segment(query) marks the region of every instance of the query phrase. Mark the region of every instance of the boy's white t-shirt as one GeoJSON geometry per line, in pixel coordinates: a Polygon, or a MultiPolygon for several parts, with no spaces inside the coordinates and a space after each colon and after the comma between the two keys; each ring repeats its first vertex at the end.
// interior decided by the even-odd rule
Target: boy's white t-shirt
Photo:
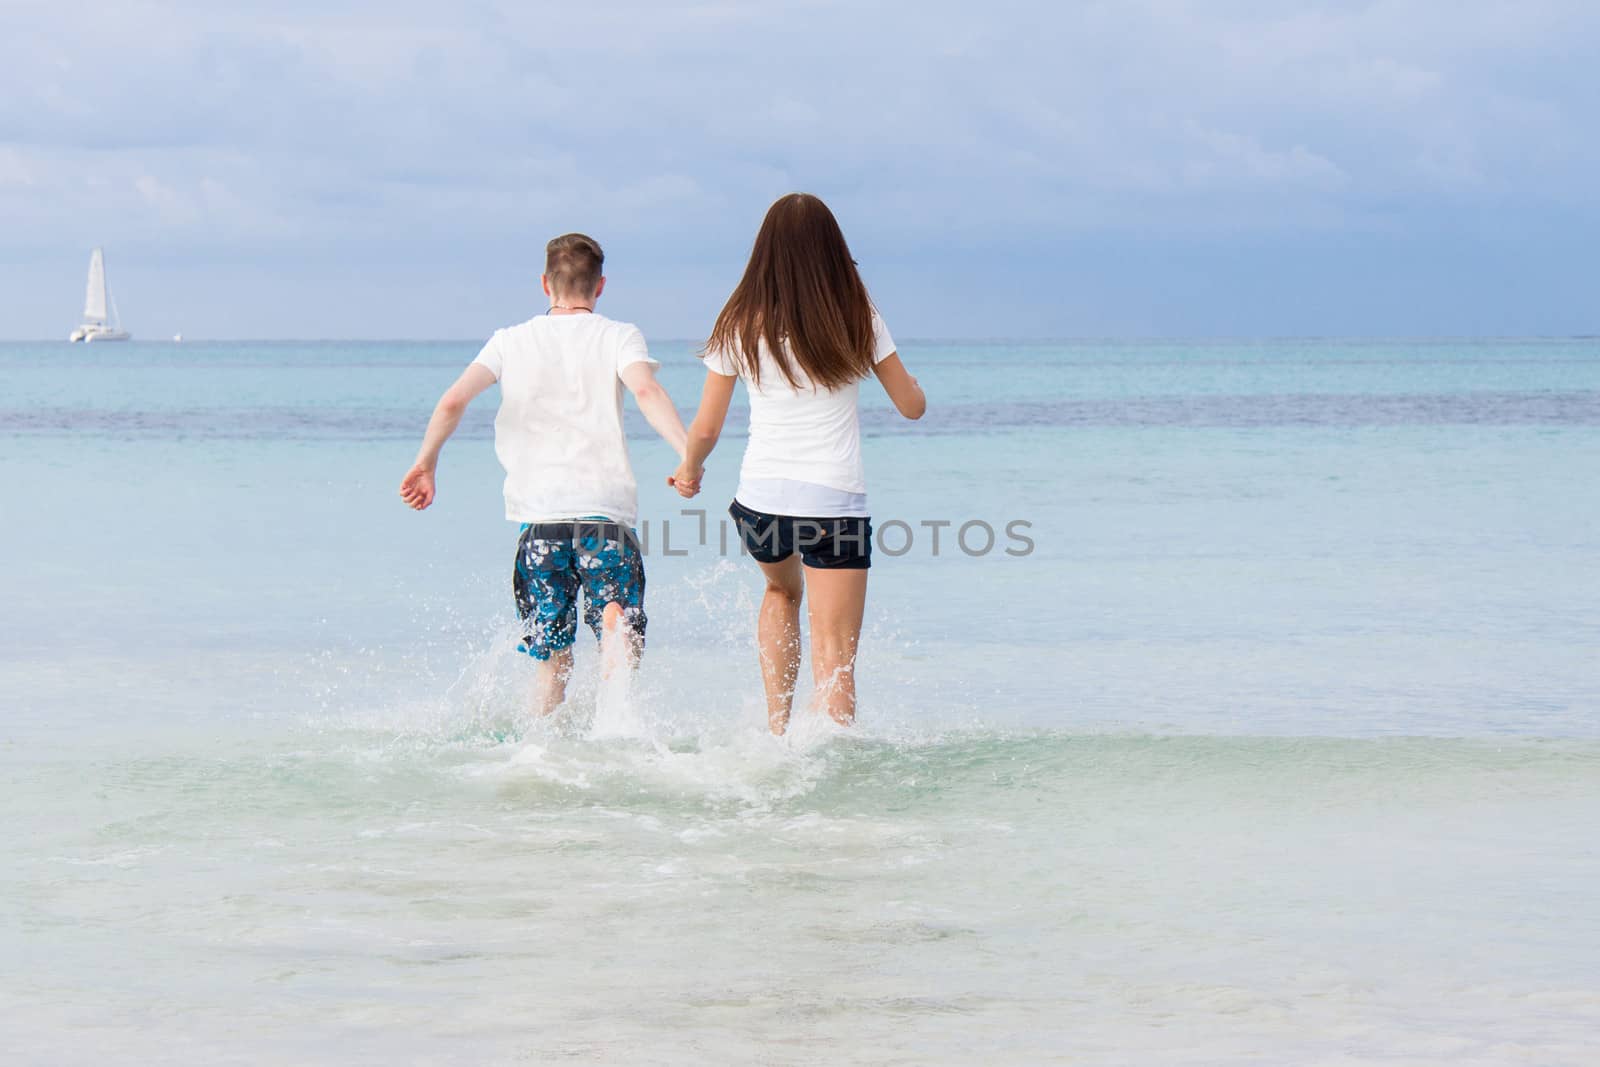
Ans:
{"type": "MultiPolygon", "coordinates": [[[[760,346],[761,386],[756,386],[742,370],[734,354],[722,349],[709,350],[701,359],[708,369],[724,376],[744,378],[749,396],[749,438],[741,468],[737,499],[748,508],[773,514],[809,516],[864,514],[866,489],[858,410],[859,382],[832,391],[812,386],[797,365],[798,388],[789,385],[764,342],[760,346]],[[836,492],[817,494],[807,487],[822,487],[836,492]]],[[[875,365],[896,352],[895,343],[876,310],[872,316],[875,365]]]]}
{"type": "Polygon", "coordinates": [[[495,422],[495,449],[506,474],[504,489],[507,519],[526,523],[603,516],[631,526],[637,518],[637,489],[623,431],[621,370],[637,361],[654,364],[638,327],[591,313],[543,316],[495,332],[474,360],[493,374],[501,387],[501,402],[495,422]]]}

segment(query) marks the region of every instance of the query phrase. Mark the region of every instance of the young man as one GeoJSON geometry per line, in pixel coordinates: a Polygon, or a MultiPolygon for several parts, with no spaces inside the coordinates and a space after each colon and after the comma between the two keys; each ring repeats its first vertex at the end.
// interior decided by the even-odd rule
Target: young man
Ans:
{"type": "Polygon", "coordinates": [[[596,241],[579,233],[551,239],[541,286],[551,302],[547,314],[496,332],[461,376],[442,396],[429,422],[419,455],[399,486],[402,499],[419,512],[433,503],[438,456],[472,399],[498,381],[502,398],[495,424],[496,453],[505,471],[506,518],[522,524],[513,578],[514,595],[526,636],[520,648],[539,661],[534,703],[539,714],[548,714],[563,702],[571,670],[580,590],[585,620],[601,641],[608,671],[621,659],[636,666],[646,630],[644,564],[632,528],[636,518],[636,487],[623,431],[621,390],[626,385],[652,427],[683,457],[686,433],[670,397],[655,379],[655,366],[638,328],[594,313],[604,286],[603,253],[596,241]]]}

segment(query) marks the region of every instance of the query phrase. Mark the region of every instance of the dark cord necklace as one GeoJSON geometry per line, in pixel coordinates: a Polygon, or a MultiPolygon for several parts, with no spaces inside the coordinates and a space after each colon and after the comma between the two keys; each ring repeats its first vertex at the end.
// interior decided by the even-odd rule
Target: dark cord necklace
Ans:
{"type": "Polygon", "coordinates": [[[593,308],[580,306],[552,305],[550,309],[552,311],[556,310],[579,311],[593,313],[593,308]]]}

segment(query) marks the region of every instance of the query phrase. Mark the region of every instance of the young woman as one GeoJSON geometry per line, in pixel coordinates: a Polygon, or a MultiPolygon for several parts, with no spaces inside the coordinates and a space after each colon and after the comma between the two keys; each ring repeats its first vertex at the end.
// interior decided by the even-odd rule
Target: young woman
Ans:
{"type": "Polygon", "coordinates": [[[841,725],[853,722],[855,710],[854,668],[864,608],[871,544],[858,415],[858,382],[875,375],[902,416],[919,419],[927,407],[923,391],[901,362],[888,331],[874,309],[835,217],[815,195],[789,194],[772,205],[763,221],[744,275],[718,317],[702,358],[708,371],[698,412],[689,431],[685,459],[671,481],[685,498],[698,493],[705,460],[717,443],[737,381],[746,382],[750,412],[749,439],[731,512],[748,551],[763,570],[767,585],[757,624],[770,730],[782,735],[788,723],[800,657],[799,607],[806,593],[817,704],[841,725]]]}

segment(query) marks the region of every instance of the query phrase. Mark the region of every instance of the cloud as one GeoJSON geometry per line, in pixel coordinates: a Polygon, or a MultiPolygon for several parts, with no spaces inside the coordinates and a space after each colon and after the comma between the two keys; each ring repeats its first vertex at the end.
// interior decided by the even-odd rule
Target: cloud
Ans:
{"type": "Polygon", "coordinates": [[[0,147],[0,187],[8,186],[21,187],[35,185],[34,168],[22,151],[14,147],[0,147]]]}
{"type": "Polygon", "coordinates": [[[1165,0],[1044,6],[997,0],[978,10],[951,2],[613,3],[597,6],[510,3],[229,5],[92,0],[72,7],[13,0],[0,44],[0,219],[13,259],[114,242],[186,257],[344,262],[363,256],[458,258],[578,225],[616,233],[641,256],[699,255],[702,268],[740,255],[767,201],[796,186],[827,195],[863,247],[918,256],[1058,245],[1092,234],[1222,240],[1225,234],[1380,233],[1411,227],[1471,225],[1492,211],[1593,226],[1600,155],[1588,134],[1597,78],[1588,57],[1600,35],[1600,12],[1584,0],[1386,0],[1271,3],[1248,0],[1165,0]]]}
{"type": "Polygon", "coordinates": [[[1270,187],[1299,186],[1317,189],[1336,189],[1348,184],[1348,177],[1343,170],[1328,160],[1298,144],[1279,150],[1267,149],[1254,137],[1204,127],[1191,121],[1185,125],[1185,134],[1196,146],[1195,152],[1186,161],[1181,171],[1184,186],[1189,187],[1260,185],[1270,187]]]}

